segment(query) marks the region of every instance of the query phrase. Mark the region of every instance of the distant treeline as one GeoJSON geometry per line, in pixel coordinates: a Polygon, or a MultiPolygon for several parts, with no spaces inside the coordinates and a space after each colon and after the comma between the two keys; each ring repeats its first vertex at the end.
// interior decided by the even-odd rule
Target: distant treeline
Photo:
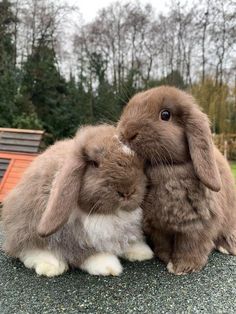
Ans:
{"type": "Polygon", "coordinates": [[[181,6],[178,1],[171,1],[171,6],[166,14],[156,15],[154,9],[149,5],[144,6],[137,2],[122,4],[117,2],[99,11],[93,22],[84,25],[78,15],[76,26],[72,23],[78,9],[67,5],[61,5],[51,0],[0,0],[0,126],[39,129],[45,129],[48,135],[47,139],[48,143],[63,137],[72,136],[79,125],[101,122],[112,122],[118,119],[123,107],[133,94],[141,90],[164,84],[174,85],[192,92],[212,121],[212,132],[217,133],[236,133],[236,2],[232,0],[200,0],[181,6]]]}

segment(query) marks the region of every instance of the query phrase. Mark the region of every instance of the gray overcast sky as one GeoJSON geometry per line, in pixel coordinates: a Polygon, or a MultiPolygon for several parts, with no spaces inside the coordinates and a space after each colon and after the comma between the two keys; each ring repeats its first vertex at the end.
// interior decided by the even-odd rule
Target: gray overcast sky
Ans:
{"type": "MultiPolygon", "coordinates": [[[[78,0],[60,0],[61,2],[65,2],[69,4],[78,6],[83,17],[85,21],[85,22],[89,22],[95,17],[98,10],[103,8],[107,6],[113,2],[115,2],[115,0],[82,0],[84,1],[78,0]]],[[[171,1],[172,0],[141,0],[139,1],[141,4],[145,4],[150,3],[155,9],[157,13],[161,12],[165,12],[166,6],[170,5],[171,1]]],[[[118,1],[122,3],[126,3],[129,1],[118,1]]]]}

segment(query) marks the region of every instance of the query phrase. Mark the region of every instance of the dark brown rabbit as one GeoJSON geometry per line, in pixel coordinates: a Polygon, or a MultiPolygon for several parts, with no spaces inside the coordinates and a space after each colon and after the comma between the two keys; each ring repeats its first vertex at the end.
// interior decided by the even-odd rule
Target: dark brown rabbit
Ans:
{"type": "Polygon", "coordinates": [[[34,268],[38,275],[55,276],[67,270],[68,266],[79,267],[94,275],[120,275],[122,267],[117,256],[123,256],[130,260],[144,260],[152,257],[152,251],[144,242],[141,228],[142,212],[140,206],[145,192],[146,180],[143,170],[143,166],[139,159],[127,149],[123,148],[115,135],[115,127],[102,125],[94,127],[90,126],[81,129],[74,139],[66,140],[58,142],[49,148],[35,160],[26,172],[18,185],[5,199],[2,211],[3,225],[5,232],[5,251],[13,257],[18,257],[29,268],[34,268]]]}
{"type": "Polygon", "coordinates": [[[156,255],[167,264],[168,270],[176,274],[182,274],[200,270],[206,263],[210,252],[215,248],[223,253],[236,255],[236,193],[234,180],[228,163],[213,144],[208,118],[201,110],[192,96],[173,87],[161,86],[138,94],[133,97],[125,108],[118,125],[119,139],[138,154],[146,163],[146,173],[150,181],[149,189],[142,207],[144,211],[144,225],[145,233],[149,236],[153,243],[156,255]]]}

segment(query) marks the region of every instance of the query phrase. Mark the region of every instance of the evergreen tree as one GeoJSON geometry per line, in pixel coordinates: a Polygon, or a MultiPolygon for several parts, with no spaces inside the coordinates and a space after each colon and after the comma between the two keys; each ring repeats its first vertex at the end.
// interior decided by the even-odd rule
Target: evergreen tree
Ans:
{"type": "Polygon", "coordinates": [[[8,0],[4,0],[0,2],[0,126],[11,126],[16,109],[14,102],[14,100],[17,90],[17,76],[18,72],[15,67],[14,58],[14,48],[11,29],[12,25],[15,20],[12,10],[10,2],[8,0]]]}
{"type": "Polygon", "coordinates": [[[97,82],[97,87],[95,91],[89,90],[92,95],[92,104],[90,104],[92,110],[93,118],[94,122],[113,122],[117,120],[119,116],[120,112],[118,105],[115,99],[115,93],[113,88],[106,78],[107,60],[103,59],[102,55],[95,52],[90,55],[90,63],[89,68],[91,72],[94,76],[94,81],[97,82]]]}
{"type": "Polygon", "coordinates": [[[51,43],[42,41],[34,48],[32,53],[28,58],[23,67],[23,75],[21,93],[24,98],[24,101],[21,106],[28,108],[28,113],[35,112],[42,123],[44,129],[49,133],[53,135],[53,140],[71,135],[71,130],[74,129],[74,109],[70,101],[70,97],[68,97],[68,88],[65,79],[61,76],[57,66],[57,61],[54,49],[51,43]]]}

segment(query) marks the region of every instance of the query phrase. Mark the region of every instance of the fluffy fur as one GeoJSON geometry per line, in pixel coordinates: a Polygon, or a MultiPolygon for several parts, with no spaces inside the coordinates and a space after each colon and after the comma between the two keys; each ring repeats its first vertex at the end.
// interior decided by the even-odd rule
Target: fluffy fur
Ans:
{"type": "MultiPolygon", "coordinates": [[[[61,141],[50,147],[34,161],[24,174],[22,180],[4,201],[2,212],[3,224],[5,232],[5,250],[9,255],[20,258],[24,263],[26,267],[34,268],[38,274],[49,276],[61,274],[70,266],[84,269],[93,274],[113,274],[114,258],[106,258],[106,267],[110,262],[112,271],[106,273],[102,267],[100,271],[91,270],[92,256],[99,253],[121,255],[133,243],[143,241],[141,226],[142,212],[139,207],[143,199],[145,190],[146,180],[143,170],[143,165],[135,155],[124,152],[121,144],[115,136],[115,127],[104,126],[86,127],[80,130],[74,139],[61,141]],[[86,263],[88,257],[90,262],[86,263]],[[85,265],[90,265],[86,269],[85,265]]],[[[117,276],[122,269],[120,265],[120,270],[114,271],[117,276]]]]}
{"type": "Polygon", "coordinates": [[[229,165],[222,155],[213,144],[208,119],[198,106],[192,96],[173,87],[163,86],[137,94],[133,97],[125,108],[118,125],[119,139],[137,153],[146,164],[146,173],[150,182],[147,195],[142,206],[144,210],[144,230],[152,241],[156,255],[167,264],[170,272],[177,274],[182,274],[200,270],[206,263],[210,252],[215,248],[224,253],[236,255],[236,194],[234,180],[229,165]],[[162,110],[168,110],[170,114],[170,120],[162,120],[162,110]]]}
{"type": "Polygon", "coordinates": [[[109,275],[116,276],[120,275],[122,271],[122,267],[119,260],[115,255],[107,253],[98,253],[91,256],[84,261],[81,265],[81,269],[82,269],[93,275],[101,275],[105,276],[109,275]]]}
{"type": "Polygon", "coordinates": [[[67,270],[68,266],[64,259],[60,256],[59,256],[55,253],[45,249],[44,250],[36,249],[27,249],[29,250],[24,250],[20,253],[19,257],[26,267],[31,269],[35,269],[35,270],[38,275],[44,275],[48,277],[53,277],[61,274],[67,270]]]}

